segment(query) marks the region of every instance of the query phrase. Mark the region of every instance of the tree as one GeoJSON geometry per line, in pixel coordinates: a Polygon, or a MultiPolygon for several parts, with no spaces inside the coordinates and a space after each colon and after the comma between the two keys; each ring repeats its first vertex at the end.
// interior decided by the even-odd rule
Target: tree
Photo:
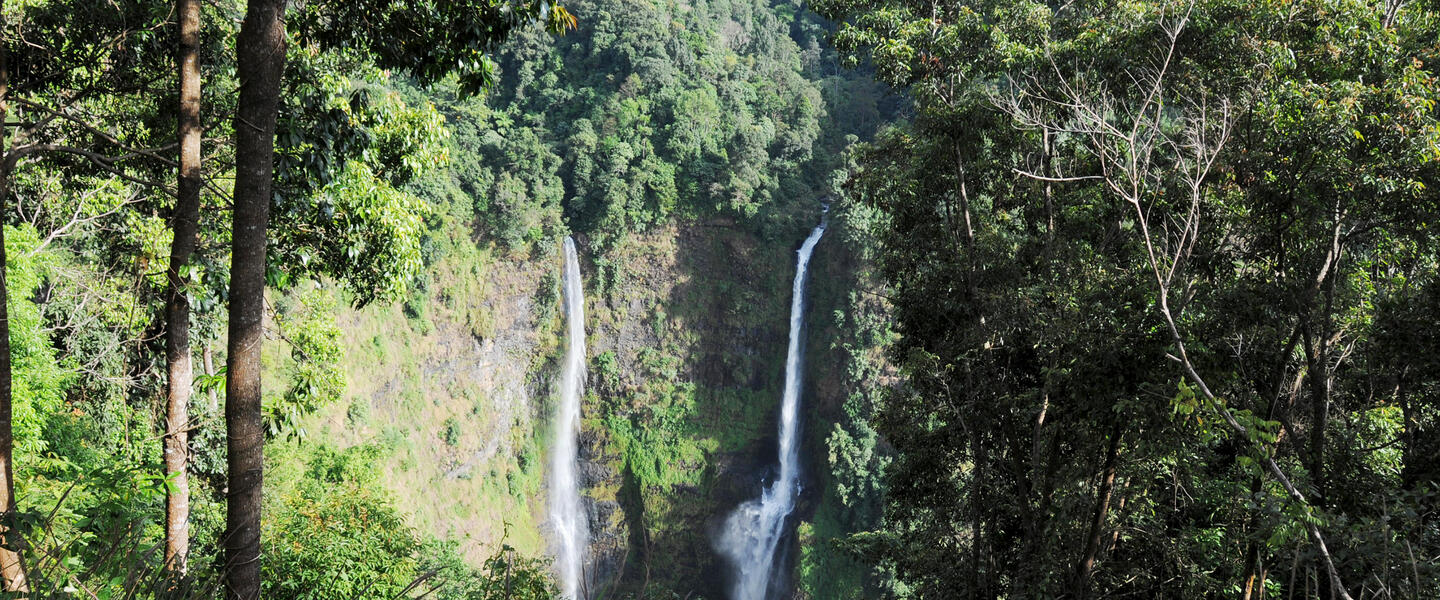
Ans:
{"type": "MultiPolygon", "coordinates": [[[[7,311],[8,300],[5,276],[4,231],[0,225],[0,479],[0,544],[0,577],[5,592],[22,592],[28,590],[26,573],[21,554],[24,544],[14,520],[17,511],[13,476],[12,454],[13,450],[11,360],[9,326],[7,311]]],[[[0,158],[4,158],[8,136],[9,96],[8,41],[0,38],[0,158]]],[[[9,193],[9,162],[0,160],[0,214],[5,210],[9,193]]]]}
{"type": "MultiPolygon", "coordinates": [[[[102,95],[125,96],[145,86],[135,74],[153,66],[146,61],[147,40],[144,33],[154,29],[156,20],[139,3],[127,2],[112,6],[3,6],[4,31],[0,31],[0,129],[0,213],[9,219],[16,174],[25,163],[53,160],[71,160],[124,181],[164,191],[148,174],[131,168],[136,162],[166,162],[157,154],[161,149],[131,142],[128,129],[124,133],[95,124],[82,108],[102,95]],[[53,36],[43,37],[49,44],[19,43],[27,32],[45,31],[63,20],[72,39],[55,40],[53,36]],[[136,43],[118,46],[110,41],[132,35],[136,43]],[[72,93],[46,96],[47,92],[70,86],[72,93]],[[16,18],[25,10],[25,19],[16,18]]],[[[18,507],[15,499],[13,413],[14,389],[9,304],[4,275],[0,274],[0,321],[0,464],[0,507],[0,573],[6,589],[23,590],[28,586],[23,553],[27,545],[15,522],[18,507]]],[[[41,243],[40,248],[94,217],[77,212],[56,225],[41,243]]],[[[0,256],[0,271],[5,270],[4,256],[0,256]]]]}
{"type": "Polygon", "coordinates": [[[224,573],[226,597],[240,600],[260,597],[261,515],[264,429],[262,419],[260,350],[264,335],[263,326],[267,231],[273,184],[274,135],[278,114],[281,79],[285,62],[285,0],[250,0],[237,42],[237,67],[241,90],[235,119],[236,159],[226,387],[226,422],[228,446],[228,483],[224,573]]]}
{"type": "Polygon", "coordinates": [[[183,575],[186,570],[189,535],[189,485],[187,467],[189,452],[189,401],[193,384],[193,353],[190,346],[190,309],[187,286],[190,259],[197,244],[202,176],[201,170],[200,75],[199,55],[200,7],[198,0],[177,0],[180,98],[177,128],[180,142],[178,174],[177,201],[171,218],[173,239],[167,273],[166,316],[166,352],[167,374],[164,462],[167,487],[165,530],[165,564],[172,572],[183,575]]]}

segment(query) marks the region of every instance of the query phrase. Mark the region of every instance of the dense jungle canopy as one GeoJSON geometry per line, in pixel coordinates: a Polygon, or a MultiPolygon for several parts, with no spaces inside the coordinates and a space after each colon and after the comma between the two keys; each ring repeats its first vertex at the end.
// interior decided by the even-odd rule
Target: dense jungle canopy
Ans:
{"type": "Polygon", "coordinates": [[[0,598],[573,599],[1069,598],[1422,599],[1440,595],[1440,4],[1417,0],[570,0],[4,0],[0,30],[0,598]]]}

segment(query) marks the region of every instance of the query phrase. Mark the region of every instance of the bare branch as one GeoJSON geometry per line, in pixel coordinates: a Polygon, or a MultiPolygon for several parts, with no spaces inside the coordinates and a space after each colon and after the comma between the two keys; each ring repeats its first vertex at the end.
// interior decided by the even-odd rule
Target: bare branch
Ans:
{"type": "Polygon", "coordinates": [[[16,97],[14,101],[35,110],[51,114],[76,125],[95,136],[127,152],[127,157],[142,156],[158,161],[167,166],[174,167],[178,164],[172,159],[159,155],[158,152],[173,149],[178,144],[171,144],[157,148],[136,148],[124,143],[112,135],[97,128],[88,122],[72,115],[65,111],[58,111],[32,101],[16,97]]]}
{"type": "Polygon", "coordinates": [[[1092,180],[1104,180],[1104,176],[1099,175],[1077,176],[1051,177],[1042,175],[1028,171],[1019,169],[1012,169],[1013,172],[1024,177],[1040,181],[1051,182],[1072,182],[1092,180]]]}
{"type": "Polygon", "coordinates": [[[117,163],[134,156],[109,157],[87,150],[70,146],[55,144],[32,144],[15,148],[4,157],[4,169],[9,170],[13,169],[20,159],[30,154],[51,152],[75,155],[87,159],[94,165],[124,180],[153,188],[173,197],[176,193],[167,187],[164,183],[140,178],[130,174],[119,167],[117,163]]]}
{"type": "Polygon", "coordinates": [[[33,256],[44,250],[48,245],[57,239],[68,236],[70,228],[80,225],[84,225],[113,215],[130,205],[142,201],[138,195],[132,194],[130,197],[108,210],[98,214],[81,217],[85,204],[83,199],[76,202],[76,206],[69,220],[63,225],[51,231],[44,240],[27,254],[33,256]]]}

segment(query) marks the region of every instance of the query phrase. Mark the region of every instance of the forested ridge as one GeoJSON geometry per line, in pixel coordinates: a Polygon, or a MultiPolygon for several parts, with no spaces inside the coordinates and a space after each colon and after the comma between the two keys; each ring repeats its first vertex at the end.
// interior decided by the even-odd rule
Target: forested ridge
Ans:
{"type": "Polygon", "coordinates": [[[853,60],[870,60],[880,79],[911,92],[916,117],[862,149],[847,190],[881,209],[879,258],[900,335],[892,352],[908,382],[889,396],[876,421],[895,451],[883,525],[855,541],[924,597],[1430,597],[1437,593],[1435,338],[1437,88],[1432,69],[1437,18],[1431,6],[1399,2],[879,3],[817,1],[817,11],[843,22],[833,40],[853,60]]]}
{"type": "Polygon", "coordinates": [[[0,37],[0,505],[0,596],[20,598],[1246,598],[1429,598],[1440,594],[1440,407],[1440,292],[1435,225],[1440,217],[1440,79],[1434,77],[1440,9],[1404,0],[1166,0],[1130,2],[863,0],[421,0],[7,0],[0,37]],[[783,492],[760,582],[739,586],[744,563],[726,546],[747,507],[783,492]],[[565,459],[583,533],[579,570],[562,564],[552,476],[565,459]],[[574,429],[558,428],[561,379],[576,376],[581,396],[574,429]],[[781,406],[797,380],[795,421],[781,406]]]}

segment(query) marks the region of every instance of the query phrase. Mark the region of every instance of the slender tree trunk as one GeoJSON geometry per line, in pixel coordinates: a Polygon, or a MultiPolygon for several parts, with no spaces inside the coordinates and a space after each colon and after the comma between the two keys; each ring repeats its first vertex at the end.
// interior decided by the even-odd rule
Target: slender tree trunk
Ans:
{"type": "Polygon", "coordinates": [[[1118,419],[1111,432],[1100,485],[1097,494],[1097,501],[1085,549],[1077,566],[1076,577],[1077,596],[1082,599],[1086,597],[1093,568],[1103,539],[1104,527],[1108,514],[1116,476],[1121,429],[1118,419]]]}
{"type": "MultiPolygon", "coordinates": [[[[13,523],[17,507],[15,495],[12,459],[13,449],[12,408],[12,371],[8,314],[7,259],[4,248],[3,219],[0,219],[0,479],[0,544],[0,578],[3,582],[3,590],[9,592],[28,592],[28,579],[21,554],[26,544],[13,523]]],[[[8,161],[4,160],[9,129],[5,125],[8,115],[8,67],[5,40],[0,35],[0,216],[7,210],[10,175],[8,161]]]]}
{"type": "MultiPolygon", "coordinates": [[[[1053,182],[1048,180],[1044,182],[1044,190],[1046,221],[1046,237],[1047,257],[1049,247],[1053,243],[1055,231],[1055,215],[1053,193],[1053,182]]],[[[1042,172],[1049,178],[1056,178],[1053,167],[1053,157],[1052,134],[1050,128],[1045,128],[1042,132],[1043,153],[1042,158],[1042,172]]]]}
{"type": "MultiPolygon", "coordinates": [[[[1049,395],[1046,391],[1042,396],[1042,403],[1034,421],[1031,449],[1026,480],[1025,525],[1020,559],[1023,564],[1040,565],[1039,553],[1041,545],[1040,541],[1048,517],[1048,497],[1050,484],[1055,470],[1054,449],[1059,437],[1051,433],[1047,436],[1046,422],[1049,405],[1049,395]],[[1047,437],[1051,451],[1048,455],[1042,451],[1047,437]]],[[[1038,595],[1040,569],[1028,569],[1012,581],[1011,595],[1017,597],[1032,597],[1038,595]]]]}
{"type": "Polygon", "coordinates": [[[1343,216],[1337,201],[1334,211],[1334,235],[1331,248],[1316,284],[1316,289],[1324,294],[1323,311],[1320,316],[1319,330],[1312,345],[1308,332],[1311,328],[1307,325],[1304,329],[1306,333],[1304,339],[1306,352],[1310,359],[1309,366],[1313,406],[1311,438],[1311,474],[1316,490],[1316,508],[1324,509],[1327,503],[1327,479],[1325,474],[1326,436],[1333,384],[1330,355],[1331,349],[1331,338],[1334,331],[1334,302],[1336,281],[1340,278],[1340,265],[1343,254],[1341,231],[1343,216]]]}
{"type": "Polygon", "coordinates": [[[1422,474],[1434,459],[1421,452],[1419,445],[1419,439],[1415,434],[1419,424],[1416,414],[1417,408],[1413,404],[1406,388],[1408,368],[1404,368],[1398,378],[1395,389],[1396,400],[1402,411],[1402,464],[1401,475],[1402,489],[1409,491],[1416,489],[1424,478],[1422,474]]]}
{"type": "MultiPolygon", "coordinates": [[[[1263,581],[1265,570],[1261,563],[1260,548],[1260,543],[1252,538],[1247,544],[1247,549],[1244,555],[1244,563],[1242,577],[1242,600],[1253,600],[1264,597],[1263,588],[1263,581]]],[[[1250,489],[1251,496],[1258,494],[1261,489],[1262,483],[1261,477],[1253,477],[1250,489]]],[[[1261,520],[1256,516],[1252,515],[1246,519],[1248,530],[1259,526],[1261,520]]],[[[1251,536],[1255,535],[1255,531],[1247,531],[1251,536]]]]}
{"type": "Polygon", "coordinates": [[[1268,571],[1261,562],[1258,555],[1247,555],[1250,561],[1246,568],[1247,572],[1242,583],[1242,600],[1263,600],[1265,596],[1265,583],[1268,575],[1268,571]]]}
{"type": "MultiPolygon", "coordinates": [[[[1315,496],[1312,504],[1317,508],[1323,510],[1327,504],[1327,491],[1325,471],[1326,439],[1326,430],[1328,422],[1330,397],[1330,377],[1328,371],[1329,358],[1326,354],[1324,336],[1312,343],[1307,332],[1305,339],[1307,358],[1308,381],[1311,393],[1312,408],[1310,436],[1310,471],[1315,490],[1315,496]]],[[[1334,585],[1330,578],[1321,578],[1317,581],[1318,597],[1333,600],[1337,597],[1334,585]]]]}
{"type": "Polygon", "coordinates": [[[188,265],[197,243],[201,180],[200,73],[198,51],[200,20],[199,0],[176,0],[179,19],[179,66],[180,94],[178,128],[180,142],[177,201],[172,218],[173,239],[167,276],[168,282],[166,313],[167,395],[166,434],[164,440],[164,468],[169,484],[167,488],[165,532],[165,565],[173,574],[184,575],[187,567],[189,528],[189,490],[187,473],[189,430],[189,404],[193,382],[193,362],[189,336],[190,307],[181,274],[182,267],[188,265]]]}
{"type": "MultiPolygon", "coordinates": [[[[216,374],[213,358],[213,351],[207,343],[203,348],[201,354],[204,374],[209,377],[214,377],[216,374]]],[[[207,394],[209,405],[210,414],[214,414],[219,412],[219,403],[217,394],[214,387],[210,387],[207,394]]]]}
{"type": "Polygon", "coordinates": [[[1311,476],[1316,490],[1315,505],[1319,508],[1324,508],[1326,501],[1326,480],[1324,471],[1325,463],[1326,428],[1328,423],[1330,396],[1330,389],[1328,369],[1328,357],[1324,356],[1324,342],[1320,341],[1312,346],[1307,336],[1308,369],[1311,373],[1308,382],[1311,388],[1312,418],[1309,443],[1310,447],[1310,463],[1311,476]]]}
{"type": "MultiPolygon", "coordinates": [[[[1126,511],[1126,505],[1128,498],[1127,492],[1131,481],[1127,479],[1115,494],[1118,495],[1118,500],[1115,504],[1114,512],[1116,513],[1117,523],[1123,523],[1128,513],[1126,511]]],[[[1121,532],[1118,526],[1113,528],[1112,527],[1109,538],[1102,547],[1101,552],[1108,554],[1114,551],[1118,544],[1118,539],[1121,532]]]]}
{"type": "Polygon", "coordinates": [[[284,0],[250,0],[237,42],[237,67],[240,89],[236,120],[236,173],[228,333],[226,408],[229,483],[225,548],[225,597],[230,600],[254,600],[260,597],[260,537],[264,439],[261,409],[261,354],[268,218],[272,192],[274,141],[285,52],[284,0]]]}
{"type": "Polygon", "coordinates": [[[971,494],[973,517],[971,555],[973,566],[971,573],[971,597],[978,599],[993,598],[992,555],[988,546],[986,531],[987,505],[988,501],[986,492],[991,484],[989,480],[988,450],[981,439],[979,425],[972,423],[969,430],[974,466],[971,494]]]}

